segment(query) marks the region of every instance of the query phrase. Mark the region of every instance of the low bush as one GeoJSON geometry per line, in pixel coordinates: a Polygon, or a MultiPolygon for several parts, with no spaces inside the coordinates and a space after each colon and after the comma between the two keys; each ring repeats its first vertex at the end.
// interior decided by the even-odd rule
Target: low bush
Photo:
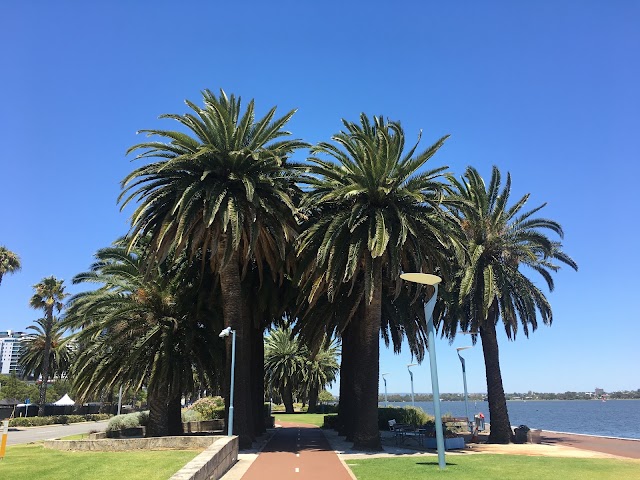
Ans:
{"type": "Polygon", "coordinates": [[[187,411],[192,410],[196,412],[201,416],[200,420],[211,420],[224,418],[225,409],[224,400],[220,395],[215,397],[204,397],[198,400],[188,407],[187,411]]]}
{"type": "Polygon", "coordinates": [[[388,421],[394,419],[397,423],[410,425],[416,427],[421,426],[433,421],[433,417],[429,415],[420,408],[412,406],[407,406],[405,407],[387,407],[378,409],[378,417],[379,429],[384,430],[388,430],[389,428],[388,421]]]}
{"type": "Polygon", "coordinates": [[[339,426],[339,417],[336,415],[325,415],[324,417],[324,421],[323,428],[332,429],[337,430],[339,426]]]}
{"type": "Polygon", "coordinates": [[[118,431],[129,428],[134,428],[147,425],[149,412],[145,411],[143,412],[136,412],[128,414],[114,416],[107,425],[106,430],[108,432],[118,431]]]}
{"type": "Polygon", "coordinates": [[[20,427],[41,426],[57,424],[64,424],[85,422],[105,420],[111,417],[111,415],[105,414],[92,414],[88,415],[64,415],[41,417],[21,417],[10,419],[9,424],[10,427],[20,427]]]}
{"type": "Polygon", "coordinates": [[[181,413],[182,418],[182,422],[189,422],[202,421],[203,419],[201,415],[201,414],[194,410],[187,408],[188,409],[183,409],[181,413]]]}

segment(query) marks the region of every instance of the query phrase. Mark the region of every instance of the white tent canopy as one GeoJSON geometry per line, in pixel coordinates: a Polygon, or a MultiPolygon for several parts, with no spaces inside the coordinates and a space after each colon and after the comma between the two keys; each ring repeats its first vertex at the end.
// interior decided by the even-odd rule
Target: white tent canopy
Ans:
{"type": "Polygon", "coordinates": [[[65,394],[65,395],[53,404],[53,405],[64,406],[74,405],[76,403],[67,395],[69,394],[65,394]]]}

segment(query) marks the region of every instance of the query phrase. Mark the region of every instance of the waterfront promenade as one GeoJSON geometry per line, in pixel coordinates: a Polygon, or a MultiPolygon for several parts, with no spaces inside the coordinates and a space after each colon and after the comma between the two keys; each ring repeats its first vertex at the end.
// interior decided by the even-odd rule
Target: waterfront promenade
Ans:
{"type": "MultiPolygon", "coordinates": [[[[264,436],[256,451],[240,452],[238,463],[222,479],[227,480],[254,480],[272,478],[285,479],[353,479],[352,473],[344,464],[345,460],[372,458],[408,456],[416,457],[436,455],[435,451],[425,451],[412,445],[402,446],[396,445],[390,432],[382,432],[383,452],[359,452],[351,449],[351,443],[346,441],[333,430],[325,430],[309,425],[279,422],[279,427],[271,431],[269,436],[264,436]]],[[[496,445],[481,443],[487,438],[482,436],[479,443],[471,443],[465,450],[448,452],[446,455],[487,454],[501,454],[582,458],[613,458],[640,459],[640,440],[624,439],[546,431],[541,431],[541,444],[520,444],[496,445]]]]}

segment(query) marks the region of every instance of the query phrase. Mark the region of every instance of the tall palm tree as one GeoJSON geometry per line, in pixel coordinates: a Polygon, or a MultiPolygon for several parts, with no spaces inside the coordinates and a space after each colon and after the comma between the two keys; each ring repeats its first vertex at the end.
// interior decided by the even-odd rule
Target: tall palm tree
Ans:
{"type": "Polygon", "coordinates": [[[563,239],[563,230],[556,221],[532,217],[545,206],[544,204],[526,212],[521,211],[530,197],[528,193],[510,206],[511,178],[509,174],[503,188],[499,169],[494,167],[489,185],[486,184],[475,168],[468,167],[461,181],[450,175],[448,206],[459,220],[463,236],[460,242],[465,245],[465,254],[461,259],[457,281],[450,284],[453,297],[449,303],[443,333],[453,339],[457,330],[480,333],[485,363],[491,427],[489,443],[510,443],[512,435],[500,369],[496,325],[501,321],[509,339],[514,339],[520,326],[526,337],[538,327],[538,314],[545,325],[552,323],[552,308],[543,292],[527,277],[527,272],[537,272],[545,281],[550,291],[555,287],[551,273],[560,270],[556,260],[577,270],[577,263],[563,252],[560,243],[549,238],[545,231],[551,231],[563,239]]]}
{"type": "Polygon", "coordinates": [[[305,374],[306,360],[308,356],[308,351],[291,332],[290,328],[279,328],[272,331],[265,340],[265,367],[268,389],[277,391],[282,399],[287,413],[294,413],[294,395],[303,381],[305,374]]]}
{"type": "MultiPolygon", "coordinates": [[[[46,330],[47,328],[47,321],[43,318],[36,320],[36,325],[32,325],[27,328],[36,332],[22,340],[22,344],[20,358],[20,363],[24,369],[25,373],[32,373],[36,378],[43,374],[44,360],[44,354],[47,338],[46,330]]],[[[66,328],[54,316],[51,328],[50,337],[49,370],[51,376],[59,378],[68,373],[73,357],[73,348],[71,343],[68,338],[63,338],[66,328]]]]}
{"type": "Polygon", "coordinates": [[[300,262],[306,269],[301,276],[301,285],[311,309],[325,293],[330,302],[344,296],[352,297],[351,306],[342,320],[341,333],[351,328],[354,342],[343,354],[343,362],[353,359],[353,370],[359,372],[353,383],[352,401],[359,406],[354,412],[354,448],[379,450],[381,446],[377,420],[377,401],[379,369],[379,341],[382,324],[383,292],[386,286],[393,296],[398,296],[402,288],[399,277],[402,271],[434,271],[438,264],[437,247],[446,243],[445,236],[440,233],[439,205],[441,186],[436,179],[446,167],[417,173],[448,138],[443,137],[424,151],[416,153],[419,141],[406,152],[404,132],[399,123],[374,116],[372,122],[362,113],[359,124],[343,120],[345,130],[331,137],[336,144],[322,142],[312,149],[311,165],[302,181],[310,186],[304,205],[312,212],[313,224],[300,235],[298,243],[300,262]],[[328,156],[330,160],[321,159],[318,155],[328,156]]]}
{"type": "Polygon", "coordinates": [[[32,287],[36,290],[29,302],[30,307],[39,310],[43,310],[44,314],[42,327],[44,331],[45,341],[43,350],[42,375],[42,382],[40,387],[39,404],[39,410],[38,415],[43,417],[46,398],[47,384],[50,372],[49,370],[50,354],[54,321],[54,310],[60,312],[64,306],[63,301],[67,295],[64,291],[63,280],[58,280],[53,276],[45,278],[32,287]]]}
{"type": "Polygon", "coordinates": [[[215,371],[222,361],[222,348],[213,343],[214,331],[221,328],[222,322],[202,299],[200,287],[207,288],[207,281],[196,277],[200,269],[199,263],[183,260],[176,269],[167,264],[155,264],[151,269],[144,257],[143,248],[128,253],[123,240],[113,246],[99,250],[90,271],[76,276],[73,283],[97,283],[101,288],[75,295],[70,302],[66,322],[70,326],[83,329],[75,336],[81,348],[74,366],[74,384],[81,399],[123,386],[125,390],[137,391],[146,384],[150,411],[147,435],[156,436],[181,434],[180,397],[198,390],[196,376],[207,382],[206,388],[211,389],[216,376],[215,371]]]}
{"type": "MultiPolygon", "coordinates": [[[[161,260],[173,249],[179,256],[184,249],[192,253],[206,250],[211,270],[219,276],[225,325],[236,331],[237,351],[235,394],[235,433],[239,435],[241,448],[249,447],[253,438],[251,420],[251,341],[249,320],[244,305],[241,283],[242,271],[255,261],[260,269],[265,263],[276,273],[284,256],[285,245],[295,234],[294,204],[291,199],[293,183],[286,158],[305,143],[297,140],[282,140],[289,135],[283,128],[296,111],[291,111],[281,118],[275,118],[275,106],[260,121],[255,119],[254,102],[250,101],[242,114],[240,99],[221,91],[219,97],[205,89],[203,108],[187,101],[192,113],[182,115],[170,114],[161,117],[177,121],[188,133],[163,130],[143,130],[147,134],[168,140],[141,143],[130,148],[129,152],[142,151],[136,159],[160,159],[135,170],[122,181],[123,191],[120,198],[123,207],[135,199],[139,204],[132,217],[131,239],[135,244],[141,236],[152,235],[151,251],[161,260]]],[[[227,343],[227,365],[230,365],[231,349],[227,343]]]]}
{"type": "Polygon", "coordinates": [[[2,282],[3,276],[8,273],[14,273],[20,270],[21,266],[20,258],[13,252],[9,250],[4,246],[0,246],[0,285],[2,282]]]}

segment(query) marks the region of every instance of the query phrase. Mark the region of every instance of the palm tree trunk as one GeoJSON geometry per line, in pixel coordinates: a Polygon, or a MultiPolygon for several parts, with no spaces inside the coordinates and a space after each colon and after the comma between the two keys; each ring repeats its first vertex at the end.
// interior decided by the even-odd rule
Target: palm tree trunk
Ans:
{"type": "Polygon", "coordinates": [[[490,418],[490,434],[487,443],[507,444],[511,442],[513,433],[511,428],[504,391],[499,362],[499,352],[494,317],[490,310],[486,325],[481,326],[480,330],[486,373],[488,398],[490,418]]]}
{"type": "Polygon", "coordinates": [[[318,387],[313,385],[310,389],[309,393],[308,408],[307,412],[310,413],[316,413],[317,408],[318,392],[318,387]]]}
{"type": "Polygon", "coordinates": [[[51,335],[53,320],[53,305],[46,307],[45,314],[46,323],[45,334],[45,342],[43,354],[42,371],[42,382],[39,391],[39,405],[38,416],[43,417],[45,413],[46,396],[48,383],[50,362],[51,340],[51,335]]]}
{"type": "Polygon", "coordinates": [[[146,437],[154,437],[167,436],[169,433],[168,419],[169,415],[168,400],[167,390],[160,388],[161,389],[149,388],[148,393],[149,417],[146,430],[146,437]]]}
{"type": "Polygon", "coordinates": [[[256,326],[255,321],[252,330],[252,354],[251,356],[253,365],[251,370],[252,378],[253,420],[254,424],[253,428],[255,437],[261,435],[266,432],[265,423],[265,416],[264,399],[265,395],[264,388],[264,332],[261,324],[256,326]]]}
{"type": "Polygon", "coordinates": [[[355,450],[382,451],[378,420],[379,364],[379,350],[381,319],[382,293],[382,264],[380,258],[373,260],[373,295],[370,303],[365,299],[365,314],[363,319],[356,323],[356,342],[355,371],[361,373],[355,376],[355,399],[358,407],[355,411],[355,425],[353,438],[355,450]]]}
{"type": "Polygon", "coordinates": [[[339,425],[338,434],[345,436],[347,441],[353,441],[355,411],[356,405],[354,400],[355,396],[354,387],[354,358],[353,349],[354,343],[353,324],[360,320],[356,318],[351,321],[346,327],[341,334],[342,342],[341,356],[340,375],[339,404],[339,425]]]}
{"type": "Polygon", "coordinates": [[[168,419],[168,435],[175,436],[179,436],[183,434],[184,430],[182,425],[181,406],[181,395],[179,394],[169,398],[168,403],[167,411],[168,419]]]}
{"type": "Polygon", "coordinates": [[[290,382],[287,382],[282,391],[282,399],[285,406],[285,413],[294,413],[293,399],[292,388],[290,382]]]}
{"type": "MultiPolygon", "coordinates": [[[[252,417],[251,406],[251,338],[250,326],[247,321],[248,317],[243,305],[238,253],[236,250],[231,258],[220,272],[220,280],[225,328],[230,326],[236,333],[236,349],[234,401],[233,433],[239,436],[239,449],[250,449],[253,439],[252,417]]],[[[226,341],[227,372],[231,368],[231,341],[226,341]]],[[[225,396],[225,405],[227,405],[227,423],[228,421],[228,408],[230,398],[228,392],[225,396]]],[[[227,393],[230,382],[227,380],[225,387],[227,393]]],[[[224,252],[224,244],[219,247],[224,252]]]]}

